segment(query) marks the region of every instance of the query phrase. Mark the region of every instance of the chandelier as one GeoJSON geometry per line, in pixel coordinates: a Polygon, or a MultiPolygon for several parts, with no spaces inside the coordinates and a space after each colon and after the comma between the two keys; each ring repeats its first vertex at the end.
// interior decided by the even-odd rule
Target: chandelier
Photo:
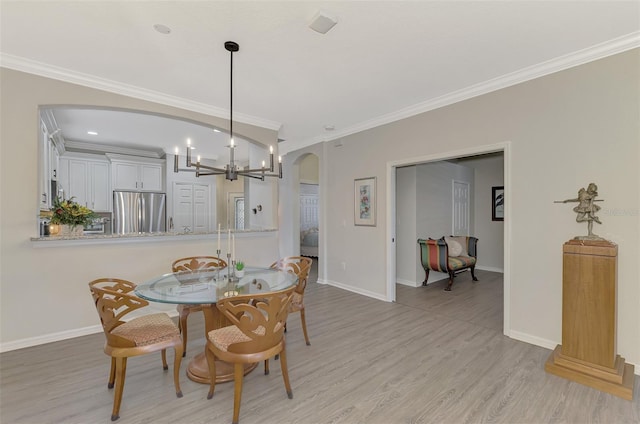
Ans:
{"type": "MultiPolygon", "coordinates": [[[[262,161],[262,168],[242,169],[235,164],[234,157],[234,152],[235,148],[233,128],[233,53],[239,51],[239,46],[236,42],[228,41],[224,43],[225,49],[230,52],[230,142],[229,146],[230,150],[230,162],[223,168],[219,168],[206,165],[200,163],[200,155],[195,163],[192,162],[190,140],[187,141],[186,164],[186,168],[195,168],[196,177],[211,175],[225,175],[226,179],[232,181],[237,180],[238,176],[242,176],[259,179],[264,181],[265,177],[275,177],[282,178],[282,166],[281,157],[278,158],[278,172],[274,173],[274,161],[273,146],[270,146],[270,163],[268,169],[264,161],[262,161]]],[[[178,148],[176,148],[174,159],[174,173],[180,172],[179,163],[178,148]]],[[[190,169],[182,169],[185,171],[190,169]]]]}

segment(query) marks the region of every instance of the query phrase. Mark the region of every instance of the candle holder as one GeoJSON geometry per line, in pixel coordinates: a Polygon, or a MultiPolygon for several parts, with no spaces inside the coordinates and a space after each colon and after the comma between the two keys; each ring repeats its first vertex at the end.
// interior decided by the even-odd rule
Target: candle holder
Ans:
{"type": "Polygon", "coordinates": [[[236,284],[239,280],[235,275],[235,259],[233,262],[231,259],[231,253],[227,253],[227,260],[228,258],[227,265],[227,285],[226,290],[224,294],[224,297],[237,296],[239,292],[237,290],[236,284]]]}
{"type": "MultiPolygon", "coordinates": [[[[216,275],[215,279],[216,281],[220,281],[220,275],[219,275],[221,267],[217,265],[216,270],[216,275]]],[[[218,263],[219,265],[221,251],[222,250],[218,249],[216,251],[216,258],[218,259],[218,263]]]]}

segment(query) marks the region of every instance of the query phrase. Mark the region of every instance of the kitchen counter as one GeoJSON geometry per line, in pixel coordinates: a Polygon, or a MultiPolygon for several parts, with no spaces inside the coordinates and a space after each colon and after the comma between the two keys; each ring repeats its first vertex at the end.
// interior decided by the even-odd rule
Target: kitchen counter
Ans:
{"type": "MultiPolygon", "coordinates": [[[[178,240],[217,239],[217,231],[211,232],[188,233],[170,232],[161,232],[129,234],[90,234],[79,236],[75,235],[61,236],[51,236],[33,237],[30,239],[35,247],[55,247],[78,244],[134,243],[147,242],[173,241],[178,240]]],[[[265,236],[277,232],[277,229],[253,229],[249,230],[233,230],[232,233],[237,237],[248,237],[265,236]]],[[[221,239],[226,240],[227,236],[226,231],[221,234],[221,239]]]]}

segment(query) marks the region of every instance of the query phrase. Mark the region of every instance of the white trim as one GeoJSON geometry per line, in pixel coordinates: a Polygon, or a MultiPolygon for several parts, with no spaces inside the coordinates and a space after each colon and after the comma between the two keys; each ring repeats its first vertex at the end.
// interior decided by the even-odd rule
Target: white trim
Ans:
{"type": "Polygon", "coordinates": [[[5,352],[44,344],[78,337],[102,332],[103,330],[100,325],[96,325],[77,329],[70,330],[39,336],[17,340],[0,344],[0,352],[5,352]]]}
{"type": "Polygon", "coordinates": [[[325,284],[348,291],[354,293],[362,295],[367,297],[372,298],[383,301],[387,301],[387,299],[383,296],[378,293],[363,289],[344,284],[334,281],[330,280],[326,280],[325,284]]]}
{"type": "Polygon", "coordinates": [[[511,280],[510,273],[511,209],[510,205],[511,197],[511,164],[510,141],[506,141],[490,145],[478,146],[447,152],[417,157],[408,158],[387,162],[386,168],[387,192],[386,207],[387,213],[386,226],[387,237],[386,248],[387,252],[386,259],[387,276],[386,301],[395,301],[396,294],[395,289],[396,278],[395,274],[396,264],[396,248],[394,240],[396,201],[396,188],[395,171],[397,167],[444,160],[474,155],[498,152],[502,151],[504,160],[505,213],[504,228],[504,267],[503,286],[504,296],[503,319],[503,334],[510,337],[510,290],[511,280]]]}
{"type": "Polygon", "coordinates": [[[495,267],[485,266],[476,265],[475,269],[478,270],[490,271],[491,272],[504,273],[504,269],[495,267]]]}
{"type": "Polygon", "coordinates": [[[635,48],[640,47],[640,30],[632,33],[574,52],[537,64],[440,96],[354,125],[342,130],[334,131],[329,135],[324,135],[301,141],[286,141],[279,144],[279,152],[283,155],[289,152],[321,142],[330,141],[373,128],[410,117],[508,87],[613,55],[635,48]]]}
{"type": "Polygon", "coordinates": [[[510,338],[531,344],[545,348],[551,350],[555,349],[559,342],[554,341],[542,338],[525,333],[513,330],[515,331],[511,331],[510,338]]]}
{"type": "Polygon", "coordinates": [[[420,287],[422,284],[422,282],[417,282],[409,280],[403,279],[396,279],[396,284],[400,284],[406,286],[408,286],[414,288],[420,287]]]}
{"type": "MultiPolygon", "coordinates": [[[[4,343],[0,343],[0,353],[21,349],[74,338],[103,332],[102,325],[95,325],[86,327],[47,334],[40,336],[32,337],[4,343]]],[[[167,304],[150,303],[150,309],[144,313],[137,313],[134,311],[127,317],[122,320],[127,321],[143,315],[161,312],[165,312],[171,317],[178,317],[177,309],[167,310],[155,308],[153,305],[169,305],[167,304]]]]}
{"type": "MultiPolygon", "coordinates": [[[[11,69],[88,87],[135,98],[214,116],[221,118],[228,119],[229,113],[227,109],[216,107],[206,104],[166,94],[87,74],[4,53],[0,53],[0,66],[11,69]]],[[[281,128],[281,123],[245,114],[234,112],[234,121],[250,124],[276,131],[281,128]]]]}

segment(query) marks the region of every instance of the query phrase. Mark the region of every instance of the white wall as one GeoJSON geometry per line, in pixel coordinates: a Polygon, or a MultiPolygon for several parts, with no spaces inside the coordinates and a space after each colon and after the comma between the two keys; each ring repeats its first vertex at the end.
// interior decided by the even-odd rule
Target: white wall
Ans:
{"type": "MultiPolygon", "coordinates": [[[[597,228],[598,233],[619,245],[618,288],[618,352],[631,363],[640,364],[640,251],[639,128],[640,104],[640,49],[635,49],[409,118],[345,137],[340,148],[333,142],[324,143],[324,161],[331,164],[331,172],[326,175],[326,208],[332,212],[326,215],[326,281],[332,284],[379,298],[386,298],[386,258],[387,230],[386,203],[390,201],[386,190],[387,164],[396,161],[419,161],[422,156],[444,155],[510,141],[510,179],[504,181],[511,195],[509,215],[504,223],[512,228],[505,247],[509,250],[510,290],[507,294],[511,312],[508,334],[513,337],[552,348],[561,340],[562,266],[562,244],[576,235],[586,233],[585,225],[577,224],[570,206],[554,204],[553,200],[571,197],[592,181],[597,183],[603,200],[602,225],[597,228]],[[353,225],[353,179],[374,176],[378,182],[377,227],[357,227],[353,225]]],[[[280,203],[283,210],[291,205],[280,203]]]]}
{"type": "MultiPolygon", "coordinates": [[[[181,117],[223,128],[228,126],[227,120],[105,92],[11,70],[0,68],[0,194],[0,350],[8,349],[80,334],[85,330],[94,331],[100,323],[86,283],[101,277],[117,277],[139,282],[169,271],[171,262],[178,257],[214,252],[214,236],[184,240],[175,236],[163,241],[156,239],[151,243],[137,242],[122,244],[83,245],[71,242],[59,247],[40,248],[29,239],[38,235],[38,175],[27,165],[38,161],[38,106],[55,104],[68,105],[86,105],[129,108],[181,117]]],[[[270,232],[251,237],[244,235],[237,237],[237,249],[248,263],[267,266],[279,257],[277,233],[270,232]]],[[[234,122],[234,127],[242,136],[268,144],[277,144],[277,132],[234,122]]]]}

